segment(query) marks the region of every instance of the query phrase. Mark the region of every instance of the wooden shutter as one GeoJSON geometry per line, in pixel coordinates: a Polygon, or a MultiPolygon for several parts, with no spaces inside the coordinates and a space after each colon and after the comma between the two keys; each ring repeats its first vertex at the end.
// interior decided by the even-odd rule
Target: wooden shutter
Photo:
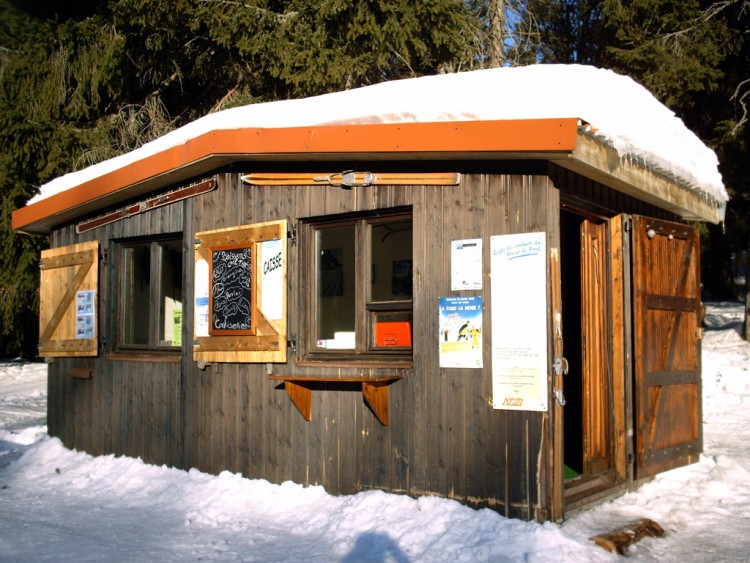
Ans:
{"type": "Polygon", "coordinates": [[[660,472],[697,461],[702,448],[701,406],[700,317],[700,284],[699,239],[697,230],[684,225],[634,216],[632,227],[634,340],[635,359],[636,479],[642,479],[660,472]]]}
{"type": "Polygon", "coordinates": [[[47,357],[78,356],[96,356],[98,349],[97,289],[98,279],[98,242],[93,241],[60,248],[55,248],[42,251],[40,269],[40,338],[39,355],[47,357]]]}
{"type": "Polygon", "coordinates": [[[286,285],[287,243],[287,221],[270,222],[196,233],[195,250],[195,325],[194,360],[208,363],[225,362],[268,363],[286,363],[287,337],[287,296],[286,285]],[[249,301],[251,309],[250,329],[210,330],[214,296],[210,294],[215,272],[211,271],[212,258],[222,249],[234,250],[243,247],[251,249],[250,299],[245,295],[243,299],[249,301]]]}

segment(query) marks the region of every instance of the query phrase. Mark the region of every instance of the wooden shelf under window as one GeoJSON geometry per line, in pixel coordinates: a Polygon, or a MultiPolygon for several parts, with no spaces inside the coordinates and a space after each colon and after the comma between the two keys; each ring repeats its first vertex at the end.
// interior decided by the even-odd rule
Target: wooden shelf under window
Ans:
{"type": "Polygon", "coordinates": [[[283,381],[287,393],[306,421],[310,421],[312,416],[311,405],[312,390],[309,386],[316,383],[361,383],[363,397],[381,424],[388,425],[389,420],[388,407],[388,386],[395,381],[400,380],[404,376],[398,376],[370,378],[355,377],[345,378],[269,376],[269,380],[283,381]]]}

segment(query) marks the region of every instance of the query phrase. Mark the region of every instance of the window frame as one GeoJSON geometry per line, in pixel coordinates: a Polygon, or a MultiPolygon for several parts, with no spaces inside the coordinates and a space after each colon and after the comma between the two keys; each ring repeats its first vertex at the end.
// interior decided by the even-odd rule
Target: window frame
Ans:
{"type": "Polygon", "coordinates": [[[114,290],[113,301],[113,310],[115,314],[113,326],[114,348],[117,353],[159,355],[171,355],[180,354],[184,346],[185,276],[185,258],[184,237],[181,232],[161,235],[124,239],[114,241],[115,266],[112,278],[114,290]],[[126,342],[127,325],[127,300],[125,295],[127,280],[127,250],[146,246],[149,250],[150,282],[148,300],[149,317],[148,324],[148,344],[143,344],[126,342]],[[174,246],[179,248],[181,259],[181,293],[179,302],[183,313],[183,333],[181,337],[182,345],[161,345],[162,321],[165,317],[162,306],[163,290],[163,276],[162,267],[165,254],[165,247],[174,246]]]}
{"type": "Polygon", "coordinates": [[[411,299],[383,301],[372,301],[372,246],[371,242],[372,226],[380,224],[407,221],[411,224],[413,237],[413,214],[411,208],[397,208],[364,214],[360,213],[318,217],[304,220],[300,226],[300,268],[301,288],[300,303],[304,308],[301,316],[300,363],[316,364],[321,362],[341,364],[410,365],[413,361],[414,346],[413,337],[414,328],[413,239],[411,252],[412,268],[412,290],[411,299]],[[319,333],[319,315],[318,300],[320,296],[318,277],[318,249],[316,235],[321,229],[351,226],[355,229],[355,247],[354,318],[355,348],[325,348],[316,346],[319,333]],[[411,345],[394,347],[388,346],[375,346],[375,316],[384,313],[408,313],[411,335],[411,345]]]}
{"type": "Polygon", "coordinates": [[[288,240],[287,219],[270,221],[196,232],[193,241],[193,359],[201,365],[209,363],[286,363],[289,342],[287,338],[287,249],[288,240]],[[211,308],[209,304],[212,269],[209,264],[213,249],[237,244],[241,247],[252,247],[251,300],[254,334],[238,334],[236,330],[227,335],[210,334],[208,327],[211,308]]]}

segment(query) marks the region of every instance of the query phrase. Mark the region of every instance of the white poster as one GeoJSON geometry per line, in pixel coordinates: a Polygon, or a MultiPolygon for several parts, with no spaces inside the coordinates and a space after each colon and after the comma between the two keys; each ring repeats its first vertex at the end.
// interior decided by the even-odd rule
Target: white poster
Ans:
{"type": "Polygon", "coordinates": [[[546,245],[545,232],[491,236],[491,303],[493,408],[500,409],[535,411],[546,411],[548,407],[547,311],[546,292],[546,245]]]}
{"type": "Polygon", "coordinates": [[[76,338],[81,339],[90,339],[95,337],[95,290],[85,290],[76,292],[76,338]]]}
{"type": "Polygon", "coordinates": [[[462,240],[452,241],[451,246],[451,290],[455,291],[466,290],[477,290],[482,289],[482,239],[471,239],[467,240],[462,240]]]}
{"type": "Polygon", "coordinates": [[[284,276],[282,245],[281,239],[262,242],[260,263],[262,267],[262,277],[260,305],[260,309],[267,320],[282,320],[283,314],[284,276]]]}

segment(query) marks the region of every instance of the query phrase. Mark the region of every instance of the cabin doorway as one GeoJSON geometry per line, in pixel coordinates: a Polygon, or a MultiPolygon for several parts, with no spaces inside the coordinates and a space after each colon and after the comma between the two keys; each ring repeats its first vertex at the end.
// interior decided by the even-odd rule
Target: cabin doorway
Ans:
{"type": "Polygon", "coordinates": [[[567,358],[568,372],[562,376],[562,443],[559,447],[563,475],[564,511],[570,511],[599,499],[619,493],[656,473],[696,461],[702,449],[700,371],[700,309],[699,240],[697,230],[686,225],[638,216],[599,217],[567,209],[560,212],[560,283],[562,354],[567,358]]]}
{"type": "Polygon", "coordinates": [[[561,253],[560,262],[563,340],[564,354],[568,362],[568,372],[563,377],[563,391],[565,399],[563,410],[563,450],[565,505],[568,509],[598,496],[605,494],[620,482],[615,473],[617,449],[615,443],[616,424],[621,423],[614,417],[617,407],[614,403],[619,388],[613,379],[613,331],[612,302],[617,293],[613,291],[613,276],[611,227],[609,219],[587,216],[570,211],[561,211],[561,253]]]}

